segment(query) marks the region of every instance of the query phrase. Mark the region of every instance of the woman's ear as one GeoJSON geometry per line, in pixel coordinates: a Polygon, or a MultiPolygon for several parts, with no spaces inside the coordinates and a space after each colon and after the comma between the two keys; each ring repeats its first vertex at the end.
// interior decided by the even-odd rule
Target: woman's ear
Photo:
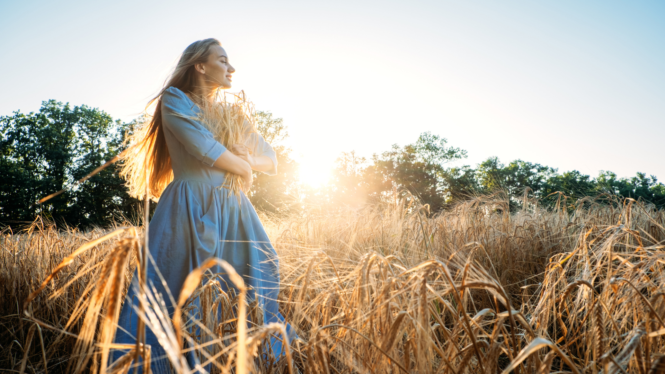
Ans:
{"type": "Polygon", "coordinates": [[[200,73],[201,74],[205,75],[205,71],[204,67],[202,63],[196,63],[194,66],[196,71],[200,73]]]}

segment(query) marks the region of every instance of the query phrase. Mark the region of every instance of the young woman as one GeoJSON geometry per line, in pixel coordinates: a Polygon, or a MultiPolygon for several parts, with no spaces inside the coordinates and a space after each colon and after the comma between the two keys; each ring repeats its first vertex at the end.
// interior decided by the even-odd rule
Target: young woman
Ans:
{"type": "MultiPolygon", "coordinates": [[[[277,161],[274,149],[257,133],[253,133],[249,144],[237,144],[227,148],[213,138],[213,134],[196,119],[204,100],[213,101],[217,90],[230,88],[232,75],[235,71],[219,41],[212,38],[193,42],[186,48],[165,87],[157,97],[155,114],[147,128],[134,142],[136,153],[124,163],[123,172],[134,195],[141,196],[147,188],[151,196],[159,201],[149,225],[149,251],[156,266],[148,265],[148,284],[153,284],[165,302],[169,313],[174,313],[173,300],[177,300],[185,279],[190,272],[211,257],[221,258],[233,266],[250,288],[249,299],[257,300],[263,309],[264,323],[284,322],[276,301],[279,288],[278,258],[253,207],[243,192],[238,197],[222,186],[228,173],[240,176],[245,193],[251,188],[253,169],[272,175],[277,174],[277,161]],[[148,167],[148,186],[145,185],[144,164],[148,167]]],[[[122,308],[115,343],[134,343],[137,329],[137,317],[134,306],[139,304],[132,288],[122,308]]],[[[153,370],[168,369],[165,353],[155,335],[147,329],[146,342],[152,346],[153,370]]],[[[280,340],[272,339],[273,348],[280,353],[280,340]]],[[[291,339],[296,336],[289,325],[287,330],[291,339]]],[[[212,272],[223,272],[221,268],[214,268],[212,272]]]]}

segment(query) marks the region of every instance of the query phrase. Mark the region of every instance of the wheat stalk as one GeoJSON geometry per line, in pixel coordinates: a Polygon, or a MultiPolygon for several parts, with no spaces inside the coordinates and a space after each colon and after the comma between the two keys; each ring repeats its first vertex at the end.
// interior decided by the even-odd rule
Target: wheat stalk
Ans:
{"type": "MultiPolygon", "coordinates": [[[[200,98],[193,98],[200,109],[197,119],[212,133],[215,139],[227,148],[231,148],[234,144],[241,144],[246,145],[251,135],[257,133],[253,104],[247,100],[244,90],[238,93],[230,93],[219,89],[212,100],[208,100],[200,98]]],[[[226,178],[222,186],[228,189],[238,196],[242,188],[242,177],[227,172],[226,178]]]]}

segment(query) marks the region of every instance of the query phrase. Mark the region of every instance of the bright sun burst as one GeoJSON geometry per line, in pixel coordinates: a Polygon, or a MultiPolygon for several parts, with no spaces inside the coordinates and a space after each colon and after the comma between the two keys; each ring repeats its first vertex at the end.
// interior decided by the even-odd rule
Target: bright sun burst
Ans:
{"type": "Polygon", "coordinates": [[[299,178],[302,183],[314,187],[320,187],[326,183],[331,178],[331,168],[324,165],[315,159],[304,159],[299,162],[300,164],[299,178]]]}

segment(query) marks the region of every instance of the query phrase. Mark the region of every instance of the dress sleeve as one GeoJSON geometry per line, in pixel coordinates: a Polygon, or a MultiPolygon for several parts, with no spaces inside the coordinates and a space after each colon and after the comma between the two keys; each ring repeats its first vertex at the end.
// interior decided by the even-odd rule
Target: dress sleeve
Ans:
{"type": "Polygon", "coordinates": [[[253,155],[258,156],[266,156],[270,158],[273,162],[273,167],[269,170],[264,172],[265,174],[273,176],[277,174],[277,160],[276,153],[272,147],[260,134],[256,133],[252,133],[249,138],[246,144],[249,148],[253,150],[253,155]]]}
{"type": "Polygon", "coordinates": [[[194,104],[180,90],[170,87],[162,95],[161,109],[162,119],[162,125],[172,132],[177,140],[184,146],[185,150],[204,164],[212,167],[214,163],[218,159],[226,149],[223,145],[214,139],[213,135],[196,120],[196,114],[194,110],[194,104]]]}

